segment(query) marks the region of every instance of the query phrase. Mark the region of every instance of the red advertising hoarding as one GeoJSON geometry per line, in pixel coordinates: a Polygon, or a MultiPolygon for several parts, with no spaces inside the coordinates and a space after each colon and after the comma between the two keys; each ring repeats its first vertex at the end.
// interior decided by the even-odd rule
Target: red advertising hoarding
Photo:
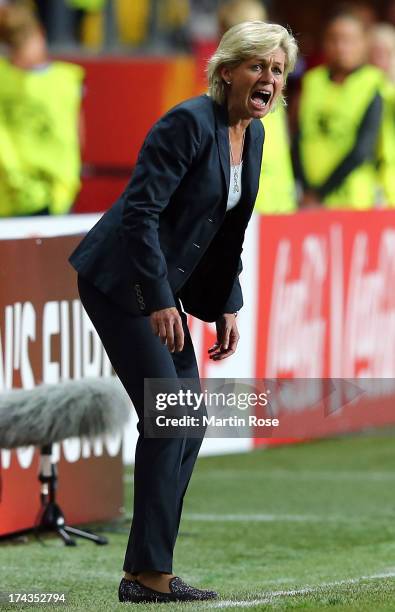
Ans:
{"type": "MultiPolygon", "coordinates": [[[[41,383],[47,384],[90,376],[107,376],[112,374],[111,365],[97,336],[78,298],[75,272],[67,262],[67,257],[79,240],[78,236],[57,236],[7,240],[0,240],[1,281],[0,300],[0,387],[3,392],[16,388],[30,389],[41,383]]],[[[58,500],[70,524],[112,518],[121,515],[123,502],[122,434],[93,440],[70,439],[54,445],[54,453],[59,462],[58,500]]],[[[35,524],[39,507],[40,484],[38,480],[39,462],[39,451],[33,447],[0,451],[1,496],[0,501],[0,535],[29,528],[35,524]]]]}
{"type": "MultiPolygon", "coordinates": [[[[303,384],[290,402],[282,392],[278,394],[276,409],[282,428],[263,438],[261,431],[251,430],[251,438],[205,440],[201,452],[212,454],[246,451],[258,444],[321,437],[395,423],[395,211],[337,212],[320,211],[284,216],[253,216],[247,232],[243,253],[244,269],[241,278],[245,303],[238,317],[240,340],[237,352],[229,359],[218,362],[209,359],[207,351],[215,339],[215,326],[189,317],[201,377],[264,379],[280,383],[286,379],[307,380],[308,395],[304,397],[303,384]],[[328,392],[332,380],[336,390],[328,392]]],[[[26,239],[0,240],[1,274],[0,307],[0,377],[3,390],[15,387],[31,388],[41,382],[52,383],[69,378],[110,375],[111,366],[98,338],[78,299],[74,272],[67,262],[67,257],[81,236],[56,236],[58,226],[67,227],[71,235],[80,224],[84,231],[97,222],[97,216],[74,216],[62,219],[30,220],[33,236],[36,228],[48,234],[26,239]]],[[[105,519],[119,514],[122,503],[122,459],[119,439],[91,445],[85,441],[69,440],[54,447],[58,456],[60,477],[59,497],[69,522],[105,519]]],[[[1,450],[2,494],[0,505],[0,534],[31,526],[38,510],[38,454],[34,449],[1,450]]],[[[134,428],[123,435],[123,458],[126,463],[133,461],[133,448],[136,440],[134,428]]],[[[6,221],[2,223],[3,231],[13,231],[6,221]]]]}
{"type": "MultiPolygon", "coordinates": [[[[345,212],[326,212],[320,211],[277,217],[262,217],[260,223],[258,297],[257,320],[256,377],[272,379],[283,378],[310,379],[365,379],[359,383],[365,391],[359,400],[346,405],[314,425],[315,412],[303,413],[303,401],[299,407],[299,412],[283,406],[282,415],[284,427],[299,436],[313,437],[354,430],[370,426],[395,423],[395,390],[393,382],[395,378],[395,211],[345,212]]],[[[325,409],[321,406],[316,411],[325,409]]]]}

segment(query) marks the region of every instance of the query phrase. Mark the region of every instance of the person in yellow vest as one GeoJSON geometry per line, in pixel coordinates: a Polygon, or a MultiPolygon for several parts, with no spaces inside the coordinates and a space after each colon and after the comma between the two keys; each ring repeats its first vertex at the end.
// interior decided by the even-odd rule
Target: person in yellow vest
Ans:
{"type": "Polygon", "coordinates": [[[380,137],[380,148],[379,171],[382,193],[382,200],[395,207],[395,27],[387,23],[379,23],[372,27],[369,33],[369,59],[371,63],[383,71],[388,78],[386,85],[383,92],[383,97],[385,102],[381,136],[380,137]]]}
{"type": "Polygon", "coordinates": [[[324,41],[326,64],[312,69],[303,77],[298,120],[298,129],[293,148],[295,173],[303,191],[300,203],[301,208],[323,206],[330,209],[352,209],[359,210],[372,208],[376,204],[378,187],[380,180],[378,173],[380,138],[383,123],[385,77],[381,71],[367,63],[366,29],[360,19],[353,13],[342,12],[335,15],[327,26],[324,41]]]}
{"type": "MultiPolygon", "coordinates": [[[[294,212],[297,208],[296,191],[290,152],[290,146],[288,134],[287,117],[284,104],[281,100],[277,104],[275,110],[265,117],[262,121],[265,128],[265,143],[262,160],[259,188],[254,210],[263,214],[281,214],[294,212]]],[[[259,0],[231,0],[221,5],[218,14],[218,23],[220,37],[231,27],[243,21],[266,21],[267,15],[264,6],[259,0]]]]}
{"type": "Polygon", "coordinates": [[[78,9],[85,10],[89,12],[94,12],[102,10],[105,6],[105,0],[67,0],[67,4],[68,4],[73,8],[78,9]]]}
{"type": "Polygon", "coordinates": [[[281,99],[277,104],[277,108],[266,117],[263,121],[265,129],[265,144],[263,153],[259,188],[254,210],[263,214],[287,214],[297,211],[296,187],[290,152],[290,147],[286,111],[281,99]]]}
{"type": "Polygon", "coordinates": [[[64,214],[69,212],[80,186],[80,158],[79,127],[82,84],[84,73],[81,67],[68,63],[49,60],[44,34],[35,15],[27,3],[16,2],[0,8],[0,42],[5,45],[9,55],[0,59],[0,217],[46,214],[64,214]]]}
{"type": "MultiPolygon", "coordinates": [[[[104,41],[104,24],[106,16],[104,12],[106,0],[63,0],[64,4],[72,10],[69,13],[69,18],[71,17],[73,33],[73,39],[75,43],[80,44],[91,49],[100,48],[104,41]]],[[[53,0],[46,0],[47,3],[51,4],[53,0]]]]}

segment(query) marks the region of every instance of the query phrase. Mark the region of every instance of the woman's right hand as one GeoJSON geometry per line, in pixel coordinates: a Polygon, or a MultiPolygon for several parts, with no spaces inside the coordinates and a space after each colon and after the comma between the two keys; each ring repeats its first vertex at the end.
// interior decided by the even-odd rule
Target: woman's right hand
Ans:
{"type": "Polygon", "coordinates": [[[156,336],[158,336],[163,344],[167,344],[170,353],[182,351],[184,344],[184,334],[181,317],[176,307],[171,307],[152,312],[150,315],[150,321],[153,332],[156,336]]]}

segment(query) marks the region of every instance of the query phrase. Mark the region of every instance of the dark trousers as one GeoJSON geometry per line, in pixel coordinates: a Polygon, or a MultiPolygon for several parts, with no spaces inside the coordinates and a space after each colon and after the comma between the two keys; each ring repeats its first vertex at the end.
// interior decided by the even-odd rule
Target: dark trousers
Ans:
{"type": "Polygon", "coordinates": [[[182,320],[185,337],[184,348],[180,353],[171,353],[152,332],[149,317],[130,315],[79,275],[78,285],[81,301],[99,336],[115,371],[130,397],[139,417],[138,429],[139,435],[136,448],[134,471],[134,502],[133,519],[123,567],[124,571],[135,573],[148,570],[154,570],[165,573],[172,573],[173,551],[177,537],[184,497],[202,441],[202,437],[158,438],[145,438],[143,434],[144,404],[144,378],[164,378],[171,379],[188,378],[199,379],[197,364],[185,313],[178,307],[182,320]]]}

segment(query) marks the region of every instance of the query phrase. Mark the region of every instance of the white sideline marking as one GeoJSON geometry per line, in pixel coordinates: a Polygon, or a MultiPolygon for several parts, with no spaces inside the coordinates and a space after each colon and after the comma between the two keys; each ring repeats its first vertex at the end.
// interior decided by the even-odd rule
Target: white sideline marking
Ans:
{"type": "Polygon", "coordinates": [[[314,521],[319,522],[328,520],[328,517],[322,517],[318,515],[298,515],[276,514],[264,514],[260,513],[256,514],[220,514],[198,513],[191,513],[185,512],[182,519],[186,520],[208,522],[222,522],[226,521],[245,522],[274,522],[279,521],[292,522],[303,522],[314,521]]]}
{"type": "MultiPolygon", "coordinates": [[[[190,513],[186,512],[182,514],[184,520],[207,522],[295,522],[312,522],[321,523],[335,522],[356,523],[356,516],[350,517],[339,515],[322,515],[274,514],[259,513],[255,514],[224,514],[202,513],[190,513]]],[[[367,516],[365,517],[359,517],[359,520],[370,519],[371,517],[367,516]]],[[[378,517],[375,514],[375,519],[381,518],[385,519],[389,517],[378,517]]]]}
{"type": "Polygon", "coordinates": [[[378,580],[395,577],[395,570],[390,570],[392,571],[369,575],[364,575],[356,578],[352,578],[343,580],[324,583],[311,587],[305,587],[298,589],[282,590],[267,592],[263,598],[251,600],[224,600],[212,604],[208,604],[207,607],[212,608],[237,607],[252,607],[258,605],[271,603],[274,598],[285,597],[318,593],[323,590],[331,587],[358,584],[365,581],[374,580],[378,580]]]}
{"type": "MultiPolygon", "coordinates": [[[[320,471],[296,471],[275,469],[266,472],[263,470],[258,473],[252,473],[245,470],[239,470],[213,470],[207,473],[202,473],[196,472],[193,476],[194,481],[198,479],[205,480],[218,478],[224,480],[229,478],[233,479],[238,476],[244,478],[248,476],[252,479],[291,479],[295,481],[299,480],[338,481],[346,480],[347,481],[365,481],[378,482],[395,481],[395,473],[387,472],[371,472],[355,471],[342,472],[320,471]]],[[[134,474],[125,474],[123,478],[125,483],[134,482],[134,474]]]]}
{"type": "Polygon", "coordinates": [[[216,479],[216,478],[223,479],[239,477],[244,478],[248,477],[253,480],[257,478],[262,479],[277,479],[308,480],[339,481],[337,480],[356,481],[395,481],[395,473],[391,472],[350,471],[343,471],[339,472],[331,471],[319,471],[305,470],[299,471],[276,469],[271,469],[266,472],[263,467],[260,472],[249,472],[246,470],[235,469],[223,470],[211,470],[206,473],[201,473],[197,472],[193,476],[194,480],[198,479],[206,480],[211,478],[216,479]]]}

